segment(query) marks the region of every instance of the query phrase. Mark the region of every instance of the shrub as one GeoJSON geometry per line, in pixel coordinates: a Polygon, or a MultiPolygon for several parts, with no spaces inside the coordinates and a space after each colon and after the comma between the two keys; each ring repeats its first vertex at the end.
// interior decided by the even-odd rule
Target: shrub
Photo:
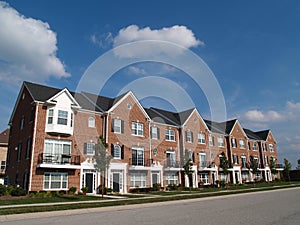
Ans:
{"type": "Polygon", "coordinates": [[[42,190],[40,191],[37,193],[36,192],[36,197],[46,197],[47,193],[46,191],[42,190]]]}
{"type": "Polygon", "coordinates": [[[175,184],[170,184],[167,186],[167,190],[171,190],[170,191],[174,190],[178,190],[178,186],[175,184]]]}
{"type": "Polygon", "coordinates": [[[59,192],[57,191],[51,191],[50,193],[51,197],[55,197],[59,196],[59,192]]]}
{"type": "Polygon", "coordinates": [[[11,193],[12,196],[25,196],[26,194],[25,190],[21,187],[16,187],[11,193]]]}
{"type": "Polygon", "coordinates": [[[4,185],[0,184],[0,196],[3,196],[7,194],[7,189],[4,185]]]}
{"type": "Polygon", "coordinates": [[[130,190],[131,193],[147,193],[151,191],[153,189],[149,187],[146,188],[135,188],[130,190]]]}
{"type": "Polygon", "coordinates": [[[29,197],[36,197],[38,192],[36,191],[29,191],[29,197]]]}
{"type": "Polygon", "coordinates": [[[59,193],[59,195],[63,195],[67,194],[67,191],[63,190],[61,190],[57,193],[59,193]]]}
{"type": "Polygon", "coordinates": [[[6,193],[7,195],[11,195],[11,194],[14,190],[15,189],[14,186],[7,186],[6,189],[6,193]]]}
{"type": "Polygon", "coordinates": [[[68,193],[72,195],[76,193],[77,189],[76,187],[71,187],[68,192],[68,193]]]}
{"type": "Polygon", "coordinates": [[[154,183],[152,190],[155,191],[160,191],[161,189],[161,184],[160,183],[156,183],[155,185],[154,183]]]}

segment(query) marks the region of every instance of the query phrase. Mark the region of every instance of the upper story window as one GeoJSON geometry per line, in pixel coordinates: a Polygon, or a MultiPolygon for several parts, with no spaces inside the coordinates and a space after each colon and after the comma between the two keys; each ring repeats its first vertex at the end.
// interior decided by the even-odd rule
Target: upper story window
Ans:
{"type": "Polygon", "coordinates": [[[257,150],[257,142],[253,142],[252,146],[252,150],[257,150]]]}
{"type": "Polygon", "coordinates": [[[239,139],[240,148],[245,148],[245,141],[241,139],[240,141],[239,139]]]}
{"type": "Polygon", "coordinates": [[[114,145],[114,149],[113,156],[115,159],[121,159],[121,149],[120,145],[114,145]]]}
{"type": "Polygon", "coordinates": [[[238,156],[237,155],[233,155],[233,162],[234,164],[238,164],[239,163],[238,158],[238,156]]]}
{"type": "Polygon", "coordinates": [[[266,143],[262,143],[262,145],[263,151],[267,151],[266,143]]]}
{"type": "Polygon", "coordinates": [[[232,147],[235,148],[237,147],[236,140],[237,139],[233,138],[231,139],[232,145],[232,147]]]}
{"type": "Polygon", "coordinates": [[[44,150],[44,154],[47,155],[59,156],[63,154],[66,155],[71,155],[71,146],[72,142],[71,141],[63,140],[49,139],[45,139],[44,150]]]}
{"type": "Polygon", "coordinates": [[[124,121],[120,119],[113,119],[112,122],[112,131],[115,133],[124,133],[124,121]]]}
{"type": "Polygon", "coordinates": [[[31,152],[32,140],[30,136],[27,140],[26,145],[26,150],[25,159],[29,159],[30,157],[31,152]]]}
{"type": "Polygon", "coordinates": [[[193,132],[189,131],[186,131],[185,135],[186,133],[186,142],[192,143],[193,141],[193,132]]]}
{"type": "Polygon", "coordinates": [[[95,143],[91,142],[87,142],[85,143],[84,144],[84,154],[91,155],[95,155],[95,143]]]}
{"type": "Polygon", "coordinates": [[[95,118],[93,117],[89,117],[88,122],[88,127],[95,127],[95,118]]]}
{"type": "Polygon", "coordinates": [[[144,128],[142,123],[134,122],[132,122],[132,135],[143,136],[144,134],[144,128]]]}
{"type": "Polygon", "coordinates": [[[17,151],[17,160],[19,163],[21,159],[22,149],[22,143],[19,143],[17,149],[18,153],[17,151]]]}
{"type": "Polygon", "coordinates": [[[198,143],[201,144],[205,144],[206,142],[205,138],[205,134],[201,133],[198,133],[198,143]]]}
{"type": "Polygon", "coordinates": [[[25,122],[25,118],[23,115],[20,122],[20,129],[22,130],[24,127],[25,122]]]}
{"type": "Polygon", "coordinates": [[[67,125],[68,123],[68,111],[62,110],[58,110],[58,115],[57,124],[63,125],[67,125]]]}
{"type": "Polygon", "coordinates": [[[165,136],[166,140],[171,141],[175,141],[175,134],[174,130],[168,129],[166,129],[165,134],[165,136]]]}
{"type": "Polygon", "coordinates": [[[214,137],[210,135],[209,138],[209,144],[210,146],[214,146],[214,137]]]}
{"type": "Polygon", "coordinates": [[[158,127],[151,127],[151,139],[160,139],[160,131],[158,127]]]}
{"type": "Polygon", "coordinates": [[[269,148],[270,152],[274,152],[274,148],[273,144],[269,144],[269,148]]]}
{"type": "Polygon", "coordinates": [[[224,147],[224,139],[220,137],[219,139],[218,137],[218,147],[224,147]]]}
{"type": "Polygon", "coordinates": [[[48,112],[48,124],[53,124],[54,110],[53,109],[49,109],[48,112]]]}

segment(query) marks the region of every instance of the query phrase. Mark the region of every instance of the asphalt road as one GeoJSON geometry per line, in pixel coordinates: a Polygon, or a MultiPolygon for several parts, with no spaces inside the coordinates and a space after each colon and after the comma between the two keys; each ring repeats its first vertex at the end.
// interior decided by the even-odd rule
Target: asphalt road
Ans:
{"type": "Polygon", "coordinates": [[[56,224],[65,225],[93,225],[97,224],[102,225],[138,225],[142,224],[149,225],[167,224],[178,225],[219,225],[225,225],[230,224],[241,225],[243,224],[252,225],[300,225],[300,188],[292,188],[266,192],[252,193],[229,196],[222,196],[203,199],[197,199],[171,202],[123,206],[67,211],[19,215],[10,216],[6,218],[7,221],[1,221],[1,225],[9,225],[7,224],[22,225],[52,225],[56,224]]]}

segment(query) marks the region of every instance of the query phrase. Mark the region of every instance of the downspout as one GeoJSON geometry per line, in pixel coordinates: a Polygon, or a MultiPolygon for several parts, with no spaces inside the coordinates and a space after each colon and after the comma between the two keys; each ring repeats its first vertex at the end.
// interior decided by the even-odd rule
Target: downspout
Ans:
{"type": "Polygon", "coordinates": [[[32,143],[31,160],[30,173],[29,184],[28,191],[31,191],[32,185],[32,175],[33,171],[34,155],[35,146],[36,132],[37,123],[38,111],[38,104],[36,103],[35,117],[34,124],[33,136],[32,143]]]}

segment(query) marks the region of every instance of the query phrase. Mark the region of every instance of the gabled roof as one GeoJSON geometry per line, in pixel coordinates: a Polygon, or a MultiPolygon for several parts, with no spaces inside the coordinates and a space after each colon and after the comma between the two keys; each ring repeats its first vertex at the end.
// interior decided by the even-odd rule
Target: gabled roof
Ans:
{"type": "Polygon", "coordinates": [[[191,115],[194,110],[196,109],[194,108],[190,109],[189,109],[178,113],[178,119],[181,125],[183,125],[191,115]]]}
{"type": "Polygon", "coordinates": [[[237,121],[237,119],[232,119],[234,120],[231,120],[219,123],[219,127],[224,130],[225,130],[225,133],[229,135],[231,132],[233,128],[237,121]]]}
{"type": "Polygon", "coordinates": [[[209,120],[204,120],[204,121],[211,132],[220,134],[224,135],[228,134],[226,132],[226,122],[221,123],[209,120]]]}
{"type": "Polygon", "coordinates": [[[172,112],[169,111],[156,108],[150,107],[151,108],[147,110],[149,111],[147,112],[152,111],[151,116],[155,115],[155,117],[150,117],[152,120],[153,118],[156,123],[155,119],[156,120],[160,120],[164,121],[165,124],[173,125],[175,126],[179,126],[180,124],[178,113],[172,112]]]}
{"type": "Polygon", "coordinates": [[[244,130],[246,134],[249,139],[258,140],[258,141],[261,140],[261,137],[259,136],[254,132],[249,129],[242,128],[244,129],[242,130],[244,130]]]}
{"type": "Polygon", "coordinates": [[[261,140],[262,140],[266,141],[268,137],[270,130],[264,130],[262,131],[254,132],[255,134],[261,138],[261,140]]]}
{"type": "Polygon", "coordinates": [[[29,82],[26,81],[22,84],[26,87],[33,99],[33,100],[43,102],[47,101],[49,99],[60,92],[61,92],[62,89],[55,88],[42,85],[29,82]]]}
{"type": "Polygon", "coordinates": [[[114,103],[114,99],[112,98],[101,96],[85,92],[82,92],[82,95],[88,99],[90,103],[91,103],[99,110],[103,112],[107,111],[112,107],[114,103]]]}
{"type": "Polygon", "coordinates": [[[0,144],[3,145],[8,145],[9,137],[9,128],[0,133],[0,144]]]}

